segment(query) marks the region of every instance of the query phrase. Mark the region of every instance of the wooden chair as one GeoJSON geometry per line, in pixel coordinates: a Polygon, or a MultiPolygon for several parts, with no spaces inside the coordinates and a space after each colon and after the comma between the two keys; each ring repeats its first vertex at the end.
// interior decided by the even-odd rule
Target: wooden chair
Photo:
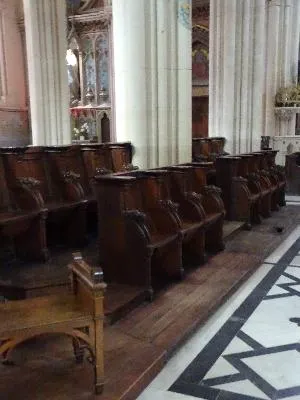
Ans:
{"type": "Polygon", "coordinates": [[[101,268],[93,268],[86,264],[78,252],[69,266],[71,273],[72,292],[62,295],[58,295],[6,302],[0,305],[0,353],[5,364],[12,365],[12,352],[18,345],[35,337],[53,334],[63,334],[72,338],[75,356],[78,363],[83,361],[84,350],[88,350],[91,362],[94,366],[95,378],[95,392],[98,394],[102,392],[104,383],[103,331],[103,321],[104,317],[103,306],[104,291],[106,286],[103,282],[103,274],[101,268]]]}
{"type": "Polygon", "coordinates": [[[88,202],[95,202],[92,192],[92,188],[88,179],[84,166],[80,145],[63,145],[61,146],[48,146],[44,147],[47,158],[47,160],[52,178],[59,187],[64,184],[64,177],[66,173],[73,174],[71,175],[76,176],[77,180],[82,188],[84,196],[88,202]]]}
{"type": "Polygon", "coordinates": [[[89,186],[92,186],[91,183],[95,175],[103,173],[113,173],[113,167],[112,163],[111,156],[109,149],[106,144],[100,143],[95,143],[93,144],[86,144],[81,146],[81,151],[85,170],[85,174],[89,183],[89,186]]]}
{"type": "Polygon", "coordinates": [[[275,161],[278,151],[276,150],[268,149],[270,150],[265,150],[261,151],[265,154],[267,165],[267,170],[269,171],[273,178],[273,182],[277,181],[277,188],[276,193],[277,199],[277,204],[281,207],[286,205],[285,196],[285,194],[287,183],[285,167],[277,165],[275,161]]]}
{"type": "Polygon", "coordinates": [[[253,223],[259,223],[260,221],[259,214],[258,199],[260,195],[252,193],[248,184],[248,180],[244,177],[240,176],[238,170],[241,157],[224,156],[216,158],[216,166],[217,186],[221,188],[222,192],[222,196],[225,206],[227,219],[231,220],[244,221],[246,228],[251,229],[253,223]]]}
{"type": "Polygon", "coordinates": [[[8,186],[14,202],[19,205],[21,210],[27,210],[27,201],[24,196],[24,192],[29,200],[30,197],[34,203],[33,209],[37,211],[46,210],[47,214],[46,226],[47,228],[47,243],[52,242],[66,242],[71,245],[77,246],[85,243],[86,235],[86,210],[87,202],[84,197],[84,193],[77,174],[66,166],[60,176],[60,180],[56,179],[55,172],[49,168],[49,160],[44,148],[31,146],[33,147],[1,149],[8,186]]]}
{"type": "Polygon", "coordinates": [[[211,166],[211,163],[192,163],[194,164],[184,166],[180,165],[176,166],[168,167],[171,173],[172,180],[171,185],[172,185],[171,190],[176,201],[186,197],[191,198],[199,204],[204,211],[204,215],[203,219],[205,230],[205,249],[211,252],[217,252],[224,249],[223,234],[223,223],[225,212],[224,205],[220,196],[221,190],[214,186],[208,186],[206,180],[207,173],[211,166]]]}
{"type": "Polygon", "coordinates": [[[182,239],[180,235],[180,228],[175,205],[170,202],[157,201],[157,197],[150,197],[146,203],[142,193],[149,191],[149,186],[154,185],[154,178],[142,177],[106,175],[106,176],[95,176],[95,188],[98,205],[99,225],[99,250],[101,263],[107,281],[127,284],[144,287],[146,295],[151,299],[153,295],[153,278],[158,276],[161,280],[170,279],[179,279],[183,276],[182,259],[182,239]]]}
{"type": "Polygon", "coordinates": [[[176,217],[179,223],[179,233],[183,241],[183,246],[182,250],[184,266],[190,264],[199,265],[205,261],[205,212],[196,194],[188,191],[183,191],[178,194],[173,188],[173,180],[175,180],[174,185],[176,185],[176,177],[184,186],[184,173],[180,171],[171,171],[167,168],[161,169],[141,171],[141,173],[152,178],[152,189],[155,184],[156,190],[147,191],[143,190],[143,195],[146,200],[155,197],[155,193],[159,193],[159,201],[176,205],[176,217]]]}
{"type": "Polygon", "coordinates": [[[128,142],[118,143],[106,143],[106,147],[110,153],[110,157],[113,171],[115,172],[124,171],[128,171],[138,169],[138,167],[132,165],[132,160],[133,152],[132,143],[128,142]]]}
{"type": "Polygon", "coordinates": [[[208,138],[193,138],[192,141],[192,155],[193,161],[210,161],[211,147],[211,143],[208,138]]]}
{"type": "MultiPolygon", "coordinates": [[[[33,192],[24,185],[22,180],[19,182],[17,190],[19,194],[15,202],[13,202],[7,186],[2,157],[0,157],[0,248],[0,253],[7,251],[6,245],[10,246],[13,241],[13,258],[16,256],[26,260],[45,260],[49,257],[46,243],[45,226],[45,222],[47,215],[47,210],[40,207],[39,200],[35,197],[33,192]]],[[[34,182],[32,184],[34,188],[34,182]]]]}
{"type": "Polygon", "coordinates": [[[249,164],[248,169],[249,167],[249,177],[253,180],[257,181],[257,183],[260,187],[261,199],[261,207],[260,212],[262,216],[266,218],[271,216],[271,211],[275,209],[272,205],[272,198],[277,185],[273,186],[269,178],[269,174],[264,168],[264,154],[259,152],[253,152],[244,156],[247,157],[248,155],[249,164]]]}
{"type": "Polygon", "coordinates": [[[88,231],[94,231],[97,224],[97,205],[91,182],[89,175],[92,172],[85,168],[85,165],[83,157],[83,153],[80,145],[65,146],[47,146],[45,150],[47,154],[47,159],[52,176],[55,181],[57,186],[63,185],[66,173],[72,176],[72,178],[75,177],[82,189],[82,196],[86,203],[86,209],[85,220],[88,231]]]}

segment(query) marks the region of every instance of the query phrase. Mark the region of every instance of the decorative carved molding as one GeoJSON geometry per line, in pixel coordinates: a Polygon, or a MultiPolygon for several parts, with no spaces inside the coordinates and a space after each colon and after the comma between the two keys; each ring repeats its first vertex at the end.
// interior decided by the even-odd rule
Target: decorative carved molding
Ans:
{"type": "Polygon", "coordinates": [[[63,177],[65,182],[69,183],[73,183],[77,182],[80,178],[80,174],[74,173],[76,172],[69,170],[71,171],[64,171],[62,175],[63,177]]]}
{"type": "Polygon", "coordinates": [[[205,4],[207,5],[193,7],[192,12],[192,18],[195,19],[203,19],[208,20],[209,18],[210,12],[210,8],[209,4],[205,4]]]}
{"type": "Polygon", "coordinates": [[[287,120],[291,119],[294,115],[300,113],[300,107],[275,107],[274,111],[276,116],[281,119],[283,120],[287,120]]]}
{"type": "Polygon", "coordinates": [[[75,30],[78,35],[90,33],[97,32],[108,27],[111,23],[112,16],[112,12],[111,7],[107,7],[104,9],[98,9],[94,11],[88,13],[69,16],[68,19],[71,23],[75,25],[75,30]]]}
{"type": "Polygon", "coordinates": [[[34,178],[30,177],[21,177],[17,179],[17,182],[22,186],[28,187],[32,189],[39,187],[41,183],[40,181],[34,178]]]}

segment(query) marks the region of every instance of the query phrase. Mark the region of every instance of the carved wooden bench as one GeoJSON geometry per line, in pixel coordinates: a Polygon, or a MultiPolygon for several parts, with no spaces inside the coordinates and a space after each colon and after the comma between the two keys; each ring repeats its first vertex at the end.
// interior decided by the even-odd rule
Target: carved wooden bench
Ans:
{"type": "Polygon", "coordinates": [[[260,158],[260,172],[265,178],[267,182],[269,188],[271,192],[271,208],[273,212],[279,209],[279,206],[285,205],[285,196],[286,180],[284,167],[276,166],[275,159],[277,152],[276,150],[263,150],[259,152],[255,152],[255,154],[258,154],[260,158]]]}
{"type": "Polygon", "coordinates": [[[216,158],[216,168],[217,186],[221,188],[222,192],[222,198],[224,202],[226,211],[227,219],[232,220],[244,221],[246,225],[245,226],[250,229],[253,223],[260,223],[259,213],[260,211],[259,207],[260,203],[259,202],[260,194],[254,191],[252,192],[247,178],[239,175],[239,164],[243,161],[241,157],[224,156],[216,158]]]}
{"type": "Polygon", "coordinates": [[[192,157],[193,161],[210,161],[210,155],[212,151],[211,143],[208,138],[193,138],[192,141],[192,157]]]}
{"type": "MultiPolygon", "coordinates": [[[[184,179],[186,188],[190,192],[194,192],[200,195],[200,201],[205,213],[205,241],[206,249],[213,252],[224,250],[223,233],[223,225],[225,213],[224,204],[221,197],[221,190],[215,186],[211,185],[207,185],[207,176],[212,167],[213,163],[209,162],[207,163],[192,163],[184,167],[178,166],[173,167],[172,169],[183,170],[185,174],[180,178],[184,179]]],[[[177,190],[182,190],[184,184],[177,186],[177,190]]]]}
{"type": "Polygon", "coordinates": [[[262,150],[265,155],[267,159],[268,167],[268,172],[269,170],[272,175],[274,175],[277,180],[277,184],[278,188],[277,193],[277,204],[280,206],[286,206],[285,195],[287,181],[286,183],[286,177],[285,168],[282,166],[276,165],[275,159],[278,152],[277,150],[262,150]]]}
{"type": "Polygon", "coordinates": [[[150,209],[152,202],[168,204],[173,208],[173,212],[177,219],[179,224],[179,232],[183,242],[183,246],[182,251],[183,255],[184,265],[191,264],[200,265],[205,259],[205,213],[196,193],[186,191],[183,195],[174,196],[172,192],[172,180],[177,178],[172,175],[181,174],[181,171],[171,171],[167,169],[152,169],[154,170],[133,171],[130,175],[146,179],[148,176],[148,185],[144,185],[142,195],[145,203],[150,209]]]}
{"type": "Polygon", "coordinates": [[[85,171],[86,176],[88,180],[90,187],[94,176],[98,174],[107,173],[113,173],[113,166],[110,152],[108,146],[104,143],[96,143],[94,144],[85,144],[81,146],[81,150],[85,171]]]}
{"type": "Polygon", "coordinates": [[[95,177],[95,188],[98,204],[99,226],[99,248],[101,264],[107,281],[130,284],[143,287],[151,300],[153,293],[153,276],[159,276],[163,279],[176,279],[181,278],[183,273],[182,262],[182,239],[180,235],[180,228],[176,211],[171,203],[167,201],[160,201],[155,198],[148,198],[141,194],[148,192],[150,186],[155,183],[155,179],[148,176],[128,176],[103,175],[95,177]]]}
{"type": "Polygon", "coordinates": [[[72,292],[62,295],[58,295],[6,302],[0,305],[0,354],[3,358],[4,363],[10,365],[12,361],[12,352],[19,344],[37,336],[53,334],[64,334],[72,338],[76,362],[82,362],[85,349],[89,352],[89,359],[94,366],[95,378],[95,393],[102,393],[104,382],[103,337],[103,321],[104,317],[103,306],[104,291],[106,286],[103,282],[103,274],[101,268],[91,268],[82,258],[78,252],[69,266],[71,273],[72,292]]]}
{"type": "Polygon", "coordinates": [[[0,253],[6,250],[5,246],[8,245],[10,248],[11,241],[13,241],[13,257],[17,256],[22,259],[33,260],[43,260],[47,259],[48,255],[45,232],[45,221],[47,214],[47,209],[36,208],[37,199],[31,196],[30,188],[28,190],[29,183],[26,184],[21,180],[18,187],[19,195],[16,202],[13,202],[8,189],[4,170],[2,157],[0,155],[0,253]]]}
{"type": "Polygon", "coordinates": [[[133,149],[133,145],[129,142],[120,142],[118,143],[104,143],[109,152],[113,171],[115,172],[133,170],[139,168],[132,165],[133,149]]]}
{"type": "Polygon", "coordinates": [[[47,218],[46,222],[47,230],[47,243],[54,241],[66,242],[72,245],[81,245],[85,242],[86,232],[86,211],[87,201],[85,200],[83,190],[76,173],[66,167],[60,177],[60,180],[55,179],[55,173],[51,170],[46,152],[44,147],[33,147],[1,149],[8,186],[14,201],[24,211],[28,202],[32,205],[32,210],[38,211],[47,210],[47,218]],[[25,192],[27,197],[24,197],[25,192]]]}
{"type": "Polygon", "coordinates": [[[214,161],[217,157],[229,154],[224,151],[225,143],[225,137],[210,137],[208,138],[192,138],[192,157],[193,161],[214,161]]]}

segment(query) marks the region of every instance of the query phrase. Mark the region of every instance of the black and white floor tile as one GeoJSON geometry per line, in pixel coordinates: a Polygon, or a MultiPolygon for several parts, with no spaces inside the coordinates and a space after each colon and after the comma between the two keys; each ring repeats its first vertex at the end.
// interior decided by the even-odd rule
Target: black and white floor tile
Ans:
{"type": "Polygon", "coordinates": [[[300,400],[300,225],[276,250],[247,282],[218,311],[174,356],[157,377],[140,396],[137,400],[183,400],[194,399],[217,400],[245,400],[272,399],[300,400]]]}

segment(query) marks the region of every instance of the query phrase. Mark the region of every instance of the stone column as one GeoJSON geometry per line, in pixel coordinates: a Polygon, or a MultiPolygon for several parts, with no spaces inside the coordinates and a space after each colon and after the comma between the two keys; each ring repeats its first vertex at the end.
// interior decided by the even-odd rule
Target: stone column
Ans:
{"type": "Polygon", "coordinates": [[[191,25],[190,17],[191,9],[190,2],[179,0],[113,0],[113,28],[114,44],[116,136],[117,141],[131,140],[135,148],[134,163],[143,168],[169,165],[177,162],[190,161],[191,157],[191,25]]]}
{"type": "Polygon", "coordinates": [[[65,1],[57,0],[24,0],[24,9],[27,53],[31,119],[32,133],[32,141],[33,145],[45,145],[66,144],[71,143],[71,139],[69,109],[69,94],[66,61],[65,62],[67,45],[66,34],[66,10],[65,1]]]}
{"type": "Polygon", "coordinates": [[[287,86],[296,82],[296,78],[299,42],[299,30],[300,4],[298,0],[211,0],[210,31],[210,75],[209,94],[210,98],[209,121],[209,136],[224,136],[228,139],[226,149],[233,154],[256,150],[260,148],[260,136],[265,135],[273,136],[294,128],[295,124],[294,118],[290,121],[282,121],[275,117],[274,109],[276,92],[282,86],[287,86]]]}
{"type": "Polygon", "coordinates": [[[265,0],[211,0],[210,23],[210,71],[209,94],[210,98],[209,117],[209,136],[225,136],[227,140],[226,150],[234,154],[258,149],[262,132],[263,89],[261,80],[264,74],[264,30],[265,0]]]}
{"type": "Polygon", "coordinates": [[[267,58],[266,79],[266,99],[265,134],[271,136],[295,135],[295,114],[289,118],[282,119],[275,115],[274,110],[274,100],[276,93],[280,87],[286,87],[297,83],[298,61],[299,54],[300,4],[298,0],[271,0],[268,4],[268,21],[267,42],[268,44],[266,54],[267,58]]]}

